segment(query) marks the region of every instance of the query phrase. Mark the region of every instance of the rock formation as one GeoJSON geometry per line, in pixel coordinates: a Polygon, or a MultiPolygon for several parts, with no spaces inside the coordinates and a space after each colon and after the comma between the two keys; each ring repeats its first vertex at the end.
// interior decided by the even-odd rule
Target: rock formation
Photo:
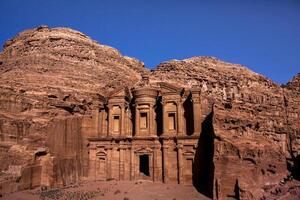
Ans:
{"type": "MultiPolygon", "coordinates": [[[[67,28],[51,28],[44,26],[35,29],[22,32],[4,44],[4,48],[0,55],[0,123],[1,155],[0,170],[4,172],[5,178],[11,180],[10,174],[22,176],[20,189],[32,188],[35,184],[30,177],[37,171],[30,168],[37,168],[44,163],[49,169],[38,174],[47,177],[42,177],[42,181],[50,182],[55,185],[66,184],[79,179],[83,174],[84,157],[83,152],[84,141],[80,132],[81,127],[80,116],[89,115],[92,107],[98,104],[101,94],[107,94],[119,87],[132,85],[141,78],[141,73],[147,72],[143,63],[135,59],[123,56],[115,49],[97,43],[81,33],[67,28]]],[[[12,188],[2,190],[19,190],[13,183],[12,188]]],[[[3,187],[10,187],[10,184],[3,184],[3,187]]]]}
{"type": "MultiPolygon", "coordinates": [[[[197,85],[201,87],[202,111],[208,110],[203,117],[207,116],[213,104],[214,114],[213,132],[214,134],[214,153],[213,157],[215,182],[211,182],[213,190],[210,194],[214,193],[215,197],[225,196],[238,197],[243,199],[247,198],[251,199],[255,197],[263,196],[264,191],[260,188],[267,188],[279,182],[288,173],[286,163],[286,159],[290,159],[295,160],[298,154],[296,150],[297,146],[297,135],[299,135],[299,100],[299,95],[295,95],[294,92],[285,87],[281,87],[264,77],[249,70],[242,66],[223,62],[215,58],[207,57],[197,57],[179,61],[172,61],[160,64],[152,75],[154,79],[180,83],[183,85],[197,85]],[[294,150],[290,149],[292,144],[294,150]]],[[[290,87],[294,86],[296,81],[292,81],[289,85],[290,87]]],[[[207,193],[207,187],[202,190],[207,193]]]]}
{"type": "Polygon", "coordinates": [[[185,88],[201,87],[201,122],[202,130],[198,143],[197,156],[199,180],[195,186],[200,193],[215,199],[263,199],[268,197],[272,192],[290,174],[296,179],[300,179],[300,74],[296,75],[289,83],[281,86],[241,65],[227,63],[212,57],[195,57],[179,61],[175,60],[162,63],[153,70],[146,69],[143,63],[135,59],[123,56],[115,49],[97,43],[80,32],[65,28],[50,28],[43,26],[25,31],[5,43],[0,56],[0,171],[1,194],[42,186],[63,186],[81,180],[88,180],[89,158],[89,144],[83,122],[91,118],[93,110],[112,92],[125,87],[132,87],[141,83],[142,75],[147,74],[150,84],[165,82],[185,88]]]}

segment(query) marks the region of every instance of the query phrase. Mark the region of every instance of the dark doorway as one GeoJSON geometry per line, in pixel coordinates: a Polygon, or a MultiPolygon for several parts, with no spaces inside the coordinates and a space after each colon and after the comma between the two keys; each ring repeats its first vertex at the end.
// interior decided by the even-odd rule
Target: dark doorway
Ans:
{"type": "Polygon", "coordinates": [[[214,164],[213,160],[214,154],[214,142],[215,136],[213,124],[213,118],[214,114],[212,109],[211,114],[207,115],[205,119],[202,123],[202,130],[200,134],[200,137],[198,141],[198,147],[197,147],[193,165],[193,184],[196,189],[202,194],[210,198],[213,198],[213,191],[214,169],[214,164]]]}
{"type": "Polygon", "coordinates": [[[156,111],[156,120],[155,118],[157,125],[157,133],[159,137],[162,134],[163,130],[163,125],[162,110],[161,97],[158,97],[156,104],[155,113],[156,111]]]}
{"type": "Polygon", "coordinates": [[[140,158],[140,164],[139,169],[141,174],[142,173],[147,176],[150,176],[149,169],[149,156],[147,155],[141,155],[139,156],[140,158]]]}
{"type": "Polygon", "coordinates": [[[191,99],[191,95],[190,94],[184,103],[183,102],[184,112],[184,116],[186,123],[186,131],[187,135],[192,135],[194,131],[193,116],[193,104],[191,99]]]}

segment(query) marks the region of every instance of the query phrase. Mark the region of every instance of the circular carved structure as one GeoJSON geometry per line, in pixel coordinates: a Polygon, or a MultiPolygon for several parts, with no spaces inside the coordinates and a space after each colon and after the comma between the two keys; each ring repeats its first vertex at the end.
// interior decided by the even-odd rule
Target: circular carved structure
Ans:
{"type": "Polygon", "coordinates": [[[155,102],[158,95],[158,90],[157,90],[153,88],[147,87],[149,88],[137,88],[132,91],[133,93],[133,95],[136,100],[136,102],[155,102]]]}

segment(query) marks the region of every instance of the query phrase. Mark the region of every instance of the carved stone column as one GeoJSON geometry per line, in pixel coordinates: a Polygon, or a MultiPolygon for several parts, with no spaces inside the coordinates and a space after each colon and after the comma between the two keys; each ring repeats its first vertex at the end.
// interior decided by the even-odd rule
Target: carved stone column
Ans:
{"type": "Polygon", "coordinates": [[[112,145],[111,154],[111,178],[114,179],[119,180],[120,176],[119,178],[119,169],[117,165],[116,165],[119,161],[119,155],[118,153],[116,144],[113,143],[112,145]]]}
{"type": "Polygon", "coordinates": [[[125,130],[125,120],[126,122],[125,117],[125,106],[123,105],[121,105],[121,129],[120,134],[121,136],[125,136],[126,135],[125,130]]]}
{"type": "Polygon", "coordinates": [[[123,136],[128,136],[128,131],[129,133],[128,128],[129,121],[128,118],[128,109],[129,108],[125,107],[124,114],[124,132],[123,136]]]}
{"type": "Polygon", "coordinates": [[[177,132],[178,136],[182,136],[183,134],[183,122],[184,118],[183,114],[184,112],[183,108],[182,101],[178,101],[177,104],[177,132]]]}
{"type": "Polygon", "coordinates": [[[163,101],[162,104],[162,113],[163,117],[162,115],[163,121],[163,131],[162,135],[166,135],[168,134],[167,121],[166,105],[166,104],[167,103],[163,101]]]}
{"type": "Polygon", "coordinates": [[[153,117],[152,108],[152,104],[149,104],[149,126],[148,131],[149,129],[149,134],[146,136],[149,136],[153,134],[152,130],[153,128],[153,117]]]}
{"type": "Polygon", "coordinates": [[[112,163],[111,165],[112,161],[112,147],[109,147],[107,150],[107,170],[106,175],[107,179],[112,179],[112,163]]]}
{"type": "Polygon", "coordinates": [[[99,123],[98,130],[98,136],[106,136],[106,129],[104,132],[105,120],[106,116],[105,114],[105,110],[103,106],[101,106],[99,110],[99,116],[98,125],[99,123]]]}
{"type": "Polygon", "coordinates": [[[152,132],[153,130],[152,134],[155,136],[157,136],[157,125],[156,118],[155,105],[152,106],[153,119],[153,123],[152,132]]]}
{"type": "Polygon", "coordinates": [[[195,102],[193,103],[194,119],[194,135],[199,135],[201,131],[201,115],[200,113],[201,107],[200,103],[195,102]]]}
{"type": "Polygon", "coordinates": [[[181,112],[182,127],[182,134],[185,135],[186,135],[186,124],[187,124],[185,116],[185,115],[184,100],[182,100],[181,104],[181,108],[182,114],[181,112]]]}
{"type": "Polygon", "coordinates": [[[192,94],[193,110],[194,126],[194,135],[199,135],[201,131],[201,111],[200,94],[200,90],[198,89],[192,89],[192,94]]]}
{"type": "Polygon", "coordinates": [[[164,140],[162,148],[163,150],[163,157],[162,155],[163,159],[163,179],[164,183],[168,183],[168,149],[169,147],[166,143],[165,145],[165,141],[164,140]]]}
{"type": "Polygon", "coordinates": [[[157,154],[156,150],[157,152],[156,148],[154,148],[153,153],[153,181],[155,182],[157,178],[157,154]]]}
{"type": "Polygon", "coordinates": [[[161,146],[158,140],[156,141],[155,142],[155,143],[153,151],[153,180],[154,182],[159,181],[161,181],[161,162],[160,162],[162,158],[161,157],[159,154],[160,152],[161,146]]]}
{"type": "Polygon", "coordinates": [[[183,145],[182,144],[178,144],[177,147],[178,163],[178,183],[180,184],[184,182],[182,180],[183,176],[183,172],[182,174],[183,167],[182,152],[183,145]]]}
{"type": "Polygon", "coordinates": [[[107,136],[108,134],[108,114],[105,110],[104,108],[102,111],[102,123],[101,121],[102,134],[100,135],[104,136],[107,136]]]}
{"type": "Polygon", "coordinates": [[[126,114],[127,112],[127,136],[128,136],[132,137],[133,135],[131,134],[133,134],[132,130],[133,130],[132,126],[133,128],[132,119],[132,114],[130,110],[130,108],[128,108],[126,114]]]}
{"type": "Polygon", "coordinates": [[[136,104],[135,111],[135,136],[139,136],[140,135],[139,132],[140,129],[139,124],[139,111],[137,107],[137,106],[136,104]]]}
{"type": "Polygon", "coordinates": [[[96,151],[97,149],[95,145],[93,144],[92,143],[89,149],[89,174],[90,178],[93,178],[91,179],[96,180],[96,163],[97,165],[96,161],[97,157],[96,159],[96,151]]]}
{"type": "Polygon", "coordinates": [[[154,108],[154,104],[150,104],[149,109],[149,116],[150,114],[149,118],[150,120],[149,135],[154,136],[156,135],[156,128],[155,115],[154,108]]]}
{"type": "Polygon", "coordinates": [[[120,180],[124,180],[124,168],[125,170],[124,163],[125,165],[124,160],[124,152],[125,148],[123,144],[124,143],[121,143],[119,149],[119,178],[120,180]]]}
{"type": "Polygon", "coordinates": [[[135,178],[134,176],[135,172],[134,174],[135,170],[134,155],[134,150],[133,146],[131,146],[130,153],[130,180],[134,180],[135,178]]]}
{"type": "Polygon", "coordinates": [[[93,137],[97,137],[99,132],[98,133],[99,125],[99,112],[97,108],[94,108],[92,111],[93,125],[93,129],[91,135],[93,137]]]}
{"type": "Polygon", "coordinates": [[[107,129],[108,127],[107,134],[108,136],[112,136],[112,132],[113,128],[112,123],[112,106],[110,105],[108,105],[108,125],[107,129]]]}
{"type": "Polygon", "coordinates": [[[102,127],[103,115],[101,107],[98,111],[98,115],[99,115],[97,123],[98,123],[98,128],[97,135],[98,137],[103,135],[103,131],[102,133],[103,129],[102,127]]]}

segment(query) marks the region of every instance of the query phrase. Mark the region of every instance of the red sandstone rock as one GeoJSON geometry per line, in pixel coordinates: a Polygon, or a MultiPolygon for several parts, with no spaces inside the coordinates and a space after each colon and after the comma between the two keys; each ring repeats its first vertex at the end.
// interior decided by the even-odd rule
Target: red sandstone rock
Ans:
{"type": "Polygon", "coordinates": [[[133,58],[122,56],[116,49],[97,43],[81,33],[67,28],[50,28],[44,26],[22,32],[4,44],[4,48],[0,55],[0,121],[1,155],[0,170],[5,172],[2,176],[15,181],[14,175],[8,169],[12,167],[18,168],[22,179],[17,186],[10,187],[6,181],[1,191],[6,192],[30,188],[45,182],[50,185],[64,185],[77,180],[84,175],[84,157],[82,148],[84,144],[80,130],[80,116],[90,114],[91,108],[97,105],[103,94],[107,94],[119,87],[132,85],[141,78],[141,73],[147,71],[144,67],[143,63],[133,58]],[[47,165],[46,171],[39,172],[31,169],[41,165],[47,165]],[[31,181],[30,177],[35,177],[31,181]],[[45,150],[40,151],[41,147],[45,150]]]}
{"type": "Polygon", "coordinates": [[[294,177],[299,178],[300,160],[300,125],[299,121],[300,111],[299,74],[285,86],[279,86],[268,79],[240,65],[224,62],[212,57],[195,57],[179,61],[175,60],[162,63],[151,72],[145,69],[142,62],[123,56],[116,50],[110,47],[101,45],[79,32],[64,28],[39,27],[39,28],[22,32],[13,39],[6,42],[0,56],[0,153],[1,187],[3,193],[36,187],[41,185],[60,186],[86,179],[88,171],[88,156],[86,135],[82,131],[81,122],[83,118],[91,115],[91,110],[103,101],[103,97],[121,87],[139,85],[142,74],[149,73],[149,82],[153,84],[164,81],[180,87],[191,88],[196,86],[201,88],[201,102],[202,124],[205,131],[200,142],[202,155],[199,159],[202,164],[199,170],[201,176],[199,191],[207,196],[216,198],[257,199],[270,196],[271,188],[276,188],[282,179],[291,173],[294,177]]]}
{"type": "MultiPolygon", "coordinates": [[[[290,158],[292,152],[290,148],[292,144],[294,149],[298,148],[298,142],[295,141],[299,132],[299,95],[294,95],[292,91],[278,85],[260,75],[253,72],[240,65],[227,63],[211,57],[196,57],[180,61],[172,61],[160,64],[153,72],[151,76],[153,80],[173,82],[183,85],[197,85],[201,87],[202,110],[204,111],[208,108],[214,107],[214,120],[213,127],[215,136],[214,143],[214,175],[213,192],[215,197],[227,197],[228,195],[236,198],[249,199],[257,198],[263,195],[264,191],[260,189],[269,185],[276,185],[284,177],[288,174],[286,163],[286,158],[290,158]]],[[[287,86],[297,88],[296,82],[296,78],[287,86]]],[[[291,159],[293,163],[298,155],[298,150],[293,150],[297,152],[291,159]]],[[[203,118],[208,114],[204,112],[203,118]]]]}

